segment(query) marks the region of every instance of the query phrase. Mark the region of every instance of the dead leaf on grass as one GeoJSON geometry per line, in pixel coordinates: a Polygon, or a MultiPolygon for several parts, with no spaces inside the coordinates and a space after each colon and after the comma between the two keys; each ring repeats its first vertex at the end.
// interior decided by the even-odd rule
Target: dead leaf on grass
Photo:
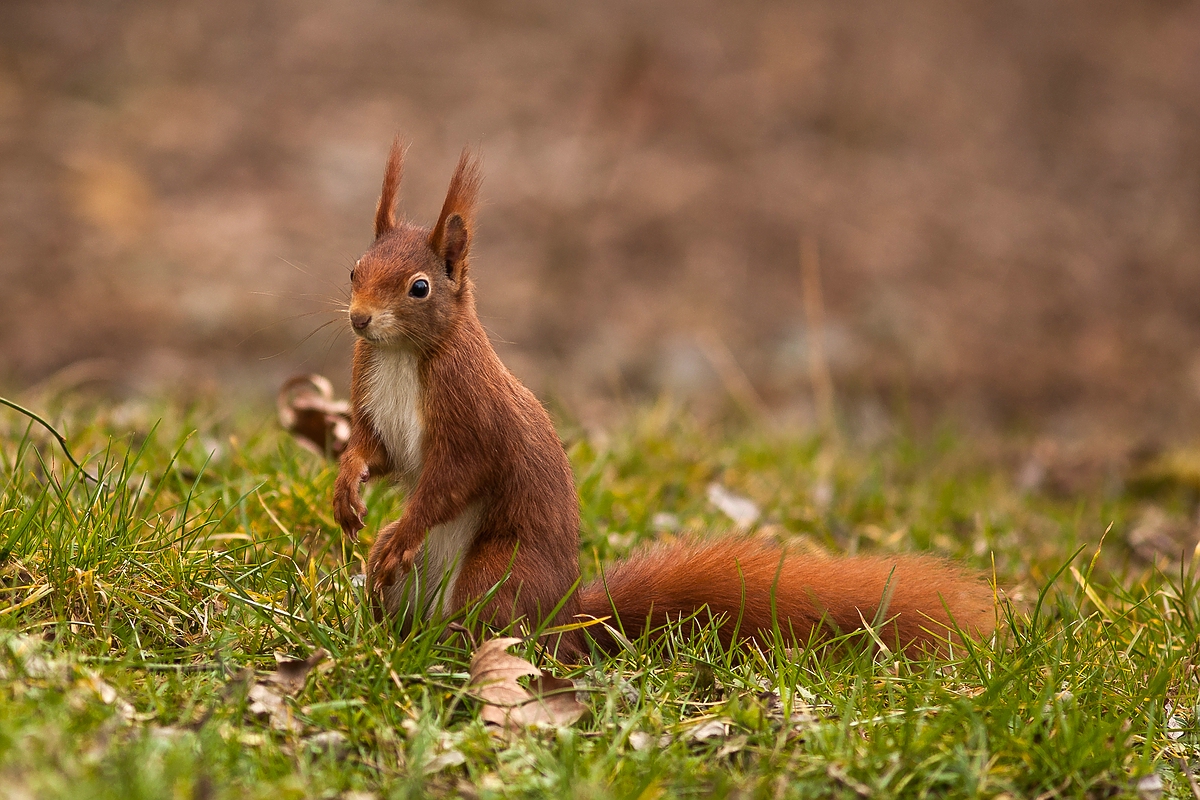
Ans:
{"type": "Polygon", "coordinates": [[[631,748],[636,751],[644,751],[654,747],[660,749],[664,749],[670,745],[673,739],[671,735],[665,733],[657,736],[643,731],[634,731],[629,734],[628,741],[631,748]]]}
{"type": "Polygon", "coordinates": [[[1164,790],[1164,783],[1161,777],[1158,773],[1152,773],[1138,779],[1133,782],[1133,787],[1139,799],[1140,800],[1157,800],[1162,797],[1164,790]]]}
{"type": "Polygon", "coordinates": [[[508,637],[489,640],[483,643],[472,659],[469,670],[469,685],[474,695],[485,703],[481,715],[485,723],[510,731],[540,725],[563,726],[571,725],[581,717],[587,708],[575,698],[575,686],[572,681],[547,675],[528,661],[508,653],[507,648],[520,643],[521,639],[508,637]],[[519,682],[519,678],[531,678],[529,689],[519,682]]]}
{"type": "Polygon", "coordinates": [[[249,713],[255,716],[267,718],[269,726],[276,730],[292,733],[300,733],[303,729],[303,725],[295,719],[292,710],[282,695],[271,687],[262,683],[256,683],[249,691],[250,704],[248,708],[249,713]]]}
{"type": "Polygon", "coordinates": [[[137,714],[135,709],[130,703],[119,696],[115,689],[96,674],[90,672],[76,682],[78,687],[92,694],[106,705],[113,706],[124,720],[131,721],[141,716],[137,714]]]}
{"type": "Polygon", "coordinates": [[[334,400],[332,383],[323,376],[315,374],[294,376],[286,381],[280,389],[277,398],[277,408],[280,424],[295,436],[301,445],[319,455],[340,456],[346,446],[350,433],[350,402],[334,400]]]}
{"type": "Polygon", "coordinates": [[[785,718],[783,701],[777,689],[771,689],[755,695],[763,705],[764,712],[768,719],[778,724],[786,723],[797,729],[814,725],[819,721],[812,708],[797,695],[793,695],[791,713],[785,718]]]}
{"type": "Polygon", "coordinates": [[[306,659],[294,659],[279,653],[275,654],[277,666],[275,672],[268,675],[263,680],[274,684],[291,696],[297,694],[303,689],[309,672],[326,658],[327,653],[324,649],[318,648],[306,659]]]}
{"type": "Polygon", "coordinates": [[[689,734],[689,738],[693,741],[701,742],[717,738],[724,738],[728,736],[730,728],[730,724],[727,720],[714,719],[703,723],[692,729],[689,734]]]}
{"type": "Polygon", "coordinates": [[[714,757],[723,758],[743,750],[747,747],[749,739],[746,735],[732,735],[733,725],[729,719],[719,718],[703,722],[690,729],[687,733],[687,740],[696,744],[721,744],[714,757]]]}
{"type": "Polygon", "coordinates": [[[719,759],[738,753],[746,749],[749,743],[749,736],[742,734],[728,738],[716,752],[715,757],[719,759]]]}
{"type": "Polygon", "coordinates": [[[270,728],[287,732],[298,733],[303,730],[303,725],[295,719],[292,709],[285,697],[297,695],[303,689],[309,672],[326,657],[326,652],[319,648],[306,659],[295,659],[276,653],[277,670],[258,679],[248,692],[250,702],[248,710],[252,715],[267,718],[270,728]]]}
{"type": "Polygon", "coordinates": [[[461,765],[466,762],[466,758],[464,754],[459,751],[454,749],[450,749],[445,751],[434,757],[423,765],[422,772],[427,775],[432,775],[448,768],[461,765]]]}

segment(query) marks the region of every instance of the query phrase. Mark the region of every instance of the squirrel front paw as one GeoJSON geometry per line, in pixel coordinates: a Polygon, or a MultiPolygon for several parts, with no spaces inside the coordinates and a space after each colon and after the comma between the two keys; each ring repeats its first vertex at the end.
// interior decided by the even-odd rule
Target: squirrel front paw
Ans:
{"type": "Polygon", "coordinates": [[[358,532],[366,525],[364,519],[366,511],[366,507],[359,494],[358,483],[343,483],[340,479],[335,488],[333,502],[334,517],[343,532],[351,541],[356,541],[358,532]]]}
{"type": "Polygon", "coordinates": [[[421,537],[412,537],[405,534],[400,519],[382,529],[369,555],[367,569],[369,583],[378,590],[384,589],[396,582],[411,571],[420,549],[421,537]]]}

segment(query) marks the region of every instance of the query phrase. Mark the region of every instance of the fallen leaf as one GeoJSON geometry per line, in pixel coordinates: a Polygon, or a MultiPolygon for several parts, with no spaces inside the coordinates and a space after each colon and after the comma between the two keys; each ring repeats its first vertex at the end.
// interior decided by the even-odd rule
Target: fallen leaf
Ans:
{"type": "Polygon", "coordinates": [[[103,703],[114,707],[123,719],[130,721],[137,717],[135,709],[130,703],[119,696],[117,691],[93,672],[80,679],[79,684],[93,693],[103,703]]]}
{"type": "Polygon", "coordinates": [[[1156,773],[1152,773],[1134,781],[1134,788],[1140,800],[1157,800],[1163,796],[1164,786],[1161,776],[1156,773]]]}
{"type": "Polygon", "coordinates": [[[508,653],[507,648],[520,643],[521,639],[508,637],[489,640],[483,643],[472,659],[469,670],[469,684],[475,696],[484,702],[481,716],[485,723],[510,731],[538,725],[564,726],[572,724],[582,716],[587,708],[575,698],[575,686],[572,681],[547,675],[528,661],[508,653]],[[532,678],[529,688],[518,682],[519,678],[532,678]]]}
{"type": "Polygon", "coordinates": [[[1173,741],[1177,741],[1184,736],[1187,731],[1187,725],[1184,719],[1177,714],[1172,703],[1168,702],[1165,707],[1164,711],[1167,718],[1164,728],[1166,736],[1173,741]]]}
{"type": "Polygon", "coordinates": [[[7,645],[13,661],[28,678],[60,681],[64,682],[69,679],[71,671],[66,661],[46,658],[43,654],[43,640],[24,635],[17,635],[8,639],[7,645]]]}
{"type": "Polygon", "coordinates": [[[276,671],[263,678],[263,681],[272,683],[290,695],[296,695],[303,689],[309,672],[327,656],[325,649],[318,648],[306,659],[295,659],[276,653],[276,671]]]}
{"type": "Polygon", "coordinates": [[[293,434],[302,446],[319,455],[340,456],[347,444],[350,433],[350,402],[334,400],[332,383],[323,376],[315,374],[293,376],[284,383],[277,396],[277,410],[281,426],[293,434]]]}
{"type": "Polygon", "coordinates": [[[761,514],[760,509],[752,500],[733,493],[720,484],[715,482],[708,485],[707,494],[709,501],[727,516],[731,518],[738,527],[749,528],[758,520],[761,514]]]}
{"type": "Polygon", "coordinates": [[[743,750],[748,746],[749,738],[745,735],[739,735],[727,739],[718,750],[714,756],[719,759],[723,758],[743,750]]]}
{"type": "Polygon", "coordinates": [[[757,694],[757,698],[763,705],[764,712],[769,719],[777,723],[786,723],[797,729],[814,725],[819,721],[812,708],[797,695],[793,695],[791,714],[785,719],[783,702],[778,690],[771,689],[757,694]]]}
{"type": "Polygon", "coordinates": [[[319,647],[306,659],[295,659],[276,653],[276,671],[259,678],[250,689],[248,695],[250,702],[248,710],[253,716],[266,717],[272,729],[296,733],[303,731],[303,725],[295,719],[291,708],[285,698],[296,695],[303,689],[309,672],[326,657],[326,652],[319,647]]]}
{"type": "Polygon", "coordinates": [[[427,775],[436,773],[453,766],[457,766],[465,763],[466,757],[460,751],[451,749],[446,751],[431,759],[425,764],[422,771],[427,775]]]}
{"type": "Polygon", "coordinates": [[[663,749],[670,745],[672,738],[670,734],[662,734],[657,736],[641,731],[634,731],[629,734],[628,741],[631,748],[636,751],[644,751],[649,749],[653,746],[663,749]]]}
{"type": "Polygon", "coordinates": [[[276,730],[292,733],[297,733],[303,730],[303,725],[295,719],[291,709],[282,695],[269,686],[263,683],[256,683],[249,691],[249,713],[255,716],[267,718],[269,726],[276,730]]]}
{"type": "Polygon", "coordinates": [[[697,726],[690,731],[689,738],[693,741],[704,741],[715,738],[724,738],[728,735],[729,729],[729,722],[722,720],[711,720],[697,726]]]}

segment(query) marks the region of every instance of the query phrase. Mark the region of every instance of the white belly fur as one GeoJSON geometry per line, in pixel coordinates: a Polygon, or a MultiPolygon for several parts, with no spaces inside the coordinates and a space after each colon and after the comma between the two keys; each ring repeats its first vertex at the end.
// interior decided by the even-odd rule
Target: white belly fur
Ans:
{"type": "MultiPolygon", "coordinates": [[[[415,356],[405,351],[380,351],[374,354],[366,380],[365,409],[380,436],[393,464],[408,487],[413,487],[422,465],[421,447],[423,428],[421,412],[421,389],[415,356]]],[[[467,550],[474,539],[482,519],[482,508],[477,504],[469,507],[455,519],[431,529],[416,559],[413,575],[395,582],[385,596],[384,603],[389,613],[403,612],[406,617],[429,619],[447,609],[467,550]]]]}
{"type": "Polygon", "coordinates": [[[467,550],[474,539],[482,516],[480,506],[476,504],[469,507],[451,522],[436,526],[429,531],[424,544],[417,556],[412,574],[393,584],[385,599],[385,606],[391,614],[400,613],[411,620],[417,618],[431,619],[452,611],[450,603],[467,550]]]}

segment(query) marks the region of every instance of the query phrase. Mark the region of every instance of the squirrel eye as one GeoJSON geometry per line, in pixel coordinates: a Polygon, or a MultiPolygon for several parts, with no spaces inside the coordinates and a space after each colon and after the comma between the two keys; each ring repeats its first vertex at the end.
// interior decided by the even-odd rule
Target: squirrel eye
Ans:
{"type": "Polygon", "coordinates": [[[356,274],[356,271],[353,267],[350,271],[350,273],[349,277],[351,282],[353,282],[355,278],[356,274]]]}
{"type": "Polygon", "coordinates": [[[413,283],[408,293],[415,298],[422,299],[428,296],[429,292],[429,283],[423,279],[419,279],[413,283]]]}

